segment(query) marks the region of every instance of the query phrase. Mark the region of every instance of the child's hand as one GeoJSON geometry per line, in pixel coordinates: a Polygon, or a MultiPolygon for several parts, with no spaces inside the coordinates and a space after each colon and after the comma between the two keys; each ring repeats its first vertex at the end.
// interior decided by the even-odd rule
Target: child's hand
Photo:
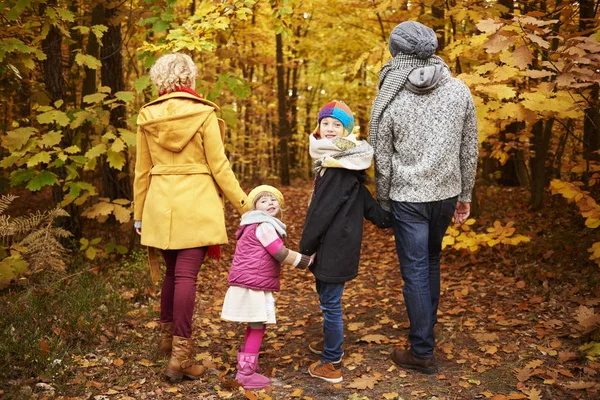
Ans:
{"type": "Polygon", "coordinates": [[[310,256],[310,260],[308,266],[312,265],[313,264],[316,257],[316,253],[314,253],[310,256]]]}

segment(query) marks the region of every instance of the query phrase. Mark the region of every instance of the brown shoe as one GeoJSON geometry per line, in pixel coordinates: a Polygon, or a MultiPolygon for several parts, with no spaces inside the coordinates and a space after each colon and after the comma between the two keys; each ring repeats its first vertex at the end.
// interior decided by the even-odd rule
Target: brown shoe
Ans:
{"type": "Polygon", "coordinates": [[[172,332],[173,326],[173,322],[169,322],[165,323],[160,323],[160,332],[159,351],[163,353],[170,353],[172,348],[172,342],[173,336],[172,332]]]}
{"type": "Polygon", "coordinates": [[[408,350],[394,349],[391,355],[393,362],[402,368],[413,369],[426,374],[435,374],[438,370],[434,359],[421,359],[414,357],[412,353],[408,350]]]}
{"type": "Polygon", "coordinates": [[[337,383],[342,382],[343,378],[342,376],[341,369],[335,368],[332,363],[327,363],[323,364],[320,360],[311,365],[308,369],[309,374],[314,377],[324,380],[331,383],[337,383]]]}
{"type": "Polygon", "coordinates": [[[203,366],[195,364],[193,357],[193,351],[194,345],[192,339],[183,337],[173,336],[171,357],[165,371],[166,376],[170,382],[175,383],[181,381],[184,376],[190,379],[199,379],[204,374],[205,370],[203,366]]]}

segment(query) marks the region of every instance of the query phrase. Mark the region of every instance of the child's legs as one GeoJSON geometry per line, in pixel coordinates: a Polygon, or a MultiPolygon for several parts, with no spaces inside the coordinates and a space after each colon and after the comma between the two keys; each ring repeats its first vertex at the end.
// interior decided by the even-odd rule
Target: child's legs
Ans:
{"type": "Polygon", "coordinates": [[[192,319],[194,310],[197,276],[207,250],[205,246],[200,248],[194,248],[178,250],[175,268],[175,278],[173,302],[173,335],[188,338],[192,336],[192,319]]]}
{"type": "Polygon", "coordinates": [[[249,323],[246,331],[244,349],[243,353],[253,354],[257,354],[259,353],[265,331],[265,324],[258,322],[260,323],[249,323]]]}
{"type": "Polygon", "coordinates": [[[329,283],[316,279],[317,292],[319,293],[320,306],[322,311],[323,317],[324,349],[321,355],[322,363],[335,362],[343,356],[342,345],[344,341],[344,329],[342,315],[342,307],[341,300],[344,288],[344,283],[329,283]]]}
{"type": "Polygon", "coordinates": [[[166,271],[162,285],[160,303],[161,301],[160,318],[160,322],[164,323],[173,321],[173,303],[175,279],[175,268],[177,257],[177,250],[162,250],[162,252],[166,266],[166,271]]]}

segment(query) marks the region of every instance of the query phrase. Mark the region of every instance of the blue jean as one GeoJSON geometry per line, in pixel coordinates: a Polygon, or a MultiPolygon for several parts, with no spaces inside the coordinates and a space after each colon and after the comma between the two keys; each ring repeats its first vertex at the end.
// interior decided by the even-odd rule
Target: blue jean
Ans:
{"type": "Polygon", "coordinates": [[[344,283],[329,283],[316,279],[316,288],[319,295],[320,307],[322,311],[323,317],[324,349],[321,355],[321,359],[323,363],[333,362],[339,360],[343,355],[342,345],[344,341],[344,329],[342,315],[342,305],[341,301],[344,289],[344,283]]]}
{"type": "Polygon", "coordinates": [[[442,240],[452,218],[456,205],[457,197],[439,201],[419,203],[397,202],[392,202],[393,226],[397,253],[399,258],[401,274],[404,282],[403,294],[410,323],[409,338],[411,352],[416,357],[422,359],[432,359],[435,342],[434,337],[434,326],[437,321],[437,313],[440,296],[440,257],[442,240]]]}

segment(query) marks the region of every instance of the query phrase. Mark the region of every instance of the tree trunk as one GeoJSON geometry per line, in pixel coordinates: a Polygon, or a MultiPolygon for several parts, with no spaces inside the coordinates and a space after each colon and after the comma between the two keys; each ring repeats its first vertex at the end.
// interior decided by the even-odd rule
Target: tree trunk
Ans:
{"type": "Polygon", "coordinates": [[[290,183],[289,163],[288,144],[290,132],[289,122],[287,117],[286,100],[286,89],[284,86],[284,82],[285,72],[283,62],[283,42],[281,34],[277,34],[276,37],[277,87],[278,99],[278,119],[279,125],[278,129],[279,149],[279,173],[281,185],[288,186],[290,183]]]}
{"type": "Polygon", "coordinates": [[[542,208],[543,204],[543,198],[547,180],[546,167],[546,162],[548,155],[554,119],[552,118],[546,121],[540,120],[535,123],[532,129],[533,136],[532,141],[532,149],[535,153],[530,162],[531,176],[531,183],[530,187],[531,199],[531,206],[533,210],[538,210],[542,208]]]}
{"type": "MultiPolygon", "coordinates": [[[[600,105],[599,96],[599,86],[597,82],[592,88],[588,95],[588,103],[584,115],[583,144],[583,154],[586,161],[586,170],[583,175],[583,181],[587,188],[590,179],[589,166],[589,161],[600,161],[600,155],[597,150],[600,150],[600,118],[599,109],[600,105]]],[[[585,36],[590,36],[594,27],[594,20],[596,12],[596,5],[594,0],[580,0],[580,13],[579,28],[585,36]]]]}
{"type": "MultiPolygon", "coordinates": [[[[112,94],[124,90],[122,46],[122,35],[120,22],[117,8],[107,8],[105,11],[105,25],[109,28],[102,38],[102,46],[100,52],[102,64],[101,71],[101,79],[102,85],[110,87],[112,94]]],[[[104,196],[114,199],[121,198],[131,199],[131,184],[129,174],[129,157],[125,156],[125,164],[122,172],[116,170],[110,167],[105,157],[101,160],[102,181],[103,185],[102,188],[104,196]]],[[[121,106],[110,109],[110,125],[116,130],[119,128],[126,128],[125,113],[125,106],[121,106]]]]}

